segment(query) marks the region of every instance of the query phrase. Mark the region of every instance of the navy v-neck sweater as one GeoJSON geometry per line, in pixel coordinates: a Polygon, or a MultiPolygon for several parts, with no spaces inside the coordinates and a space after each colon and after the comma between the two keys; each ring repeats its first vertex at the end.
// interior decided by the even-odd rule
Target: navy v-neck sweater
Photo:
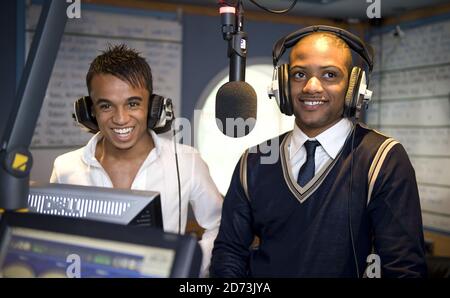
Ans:
{"type": "Polygon", "coordinates": [[[424,276],[426,272],[420,205],[414,171],[401,144],[397,144],[384,156],[368,202],[370,168],[381,145],[386,141],[388,137],[357,124],[353,141],[350,135],[338,156],[323,169],[303,188],[298,185],[290,172],[288,160],[287,148],[290,132],[278,137],[280,154],[275,164],[266,164],[261,162],[264,155],[259,149],[254,153],[246,153],[237,166],[224,202],[220,230],[214,246],[211,267],[211,277],[357,277],[357,268],[361,277],[367,265],[366,259],[373,251],[380,257],[382,276],[424,276]],[[256,235],[259,240],[258,248],[249,248],[256,235]],[[245,188],[241,181],[245,174],[245,188]],[[244,162],[245,167],[244,175],[241,169],[244,162]]]}

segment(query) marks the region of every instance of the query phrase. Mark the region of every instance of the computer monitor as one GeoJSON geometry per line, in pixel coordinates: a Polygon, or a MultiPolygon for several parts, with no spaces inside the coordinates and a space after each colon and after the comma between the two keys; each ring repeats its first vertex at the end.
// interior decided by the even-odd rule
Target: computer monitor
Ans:
{"type": "Polygon", "coordinates": [[[2,217],[0,223],[0,277],[103,277],[107,278],[124,277],[143,277],[148,278],[155,277],[159,278],[170,277],[182,278],[199,276],[202,255],[200,247],[197,242],[192,236],[167,233],[157,229],[150,228],[146,229],[75,218],[55,216],[31,213],[5,213],[2,217]]]}
{"type": "Polygon", "coordinates": [[[163,229],[162,215],[160,197],[159,192],[149,191],[132,190],[87,186],[49,183],[34,183],[30,188],[28,199],[28,208],[30,212],[71,217],[82,218],[126,225],[150,226],[163,229]]]}

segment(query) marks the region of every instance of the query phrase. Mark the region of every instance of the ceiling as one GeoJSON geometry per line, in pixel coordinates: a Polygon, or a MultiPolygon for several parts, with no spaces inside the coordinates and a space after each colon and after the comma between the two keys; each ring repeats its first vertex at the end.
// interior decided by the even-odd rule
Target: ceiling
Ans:
{"type": "MultiPolygon", "coordinates": [[[[435,6],[441,4],[450,3],[450,0],[298,0],[297,4],[289,14],[293,16],[303,16],[316,17],[347,20],[348,19],[367,19],[366,11],[373,2],[380,3],[381,18],[391,17],[402,14],[411,10],[435,6]]],[[[260,4],[272,9],[284,9],[290,6],[293,0],[255,0],[260,4]]],[[[213,7],[217,7],[217,0],[164,0],[164,2],[199,5],[213,7]]],[[[263,11],[248,0],[243,0],[245,10],[263,11]]],[[[236,0],[228,0],[228,2],[236,2],[236,0]]]]}

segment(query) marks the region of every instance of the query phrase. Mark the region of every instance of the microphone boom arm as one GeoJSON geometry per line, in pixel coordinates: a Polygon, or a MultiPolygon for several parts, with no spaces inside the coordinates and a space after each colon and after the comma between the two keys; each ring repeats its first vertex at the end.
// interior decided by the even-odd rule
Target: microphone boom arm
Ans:
{"type": "Polygon", "coordinates": [[[229,81],[245,81],[245,73],[247,50],[247,34],[243,30],[243,8],[242,1],[239,0],[235,8],[228,7],[235,10],[235,14],[226,13],[222,14],[222,20],[223,24],[222,28],[224,39],[228,41],[228,51],[227,55],[230,60],[229,71],[229,81]],[[230,19],[233,14],[234,20],[230,19]]]}
{"type": "Polygon", "coordinates": [[[229,81],[245,81],[246,56],[247,54],[247,34],[243,31],[239,31],[234,34],[229,42],[229,47],[228,56],[230,60],[229,71],[229,81]]]}
{"type": "Polygon", "coordinates": [[[7,100],[15,100],[6,126],[4,136],[0,140],[0,210],[17,210],[27,208],[27,201],[29,189],[29,175],[32,165],[32,156],[28,149],[31,142],[36,124],[59,48],[67,18],[66,11],[67,5],[65,1],[55,1],[47,0],[43,3],[41,13],[33,39],[15,98],[8,98],[7,100]]]}

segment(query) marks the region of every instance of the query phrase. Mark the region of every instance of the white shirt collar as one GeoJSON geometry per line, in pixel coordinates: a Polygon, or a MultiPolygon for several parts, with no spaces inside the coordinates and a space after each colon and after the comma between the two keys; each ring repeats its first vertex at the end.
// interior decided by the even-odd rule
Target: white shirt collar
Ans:
{"type": "MultiPolygon", "coordinates": [[[[103,137],[103,136],[100,131],[91,138],[84,148],[82,156],[82,160],[87,164],[91,166],[101,166],[95,156],[95,152],[98,141],[100,141],[103,137]]],[[[149,129],[154,145],[156,150],[152,150],[151,152],[155,151],[158,157],[161,153],[161,149],[162,145],[161,141],[158,136],[153,130],[149,129]]],[[[148,158],[143,162],[145,163],[149,162],[148,158]]]]}
{"type": "Polygon", "coordinates": [[[347,137],[351,131],[352,127],[352,124],[350,120],[346,118],[342,118],[341,120],[314,138],[309,138],[295,123],[294,127],[289,149],[290,159],[292,159],[300,149],[307,140],[315,140],[319,141],[321,145],[324,149],[327,154],[334,160],[344,144],[347,137]]]}

